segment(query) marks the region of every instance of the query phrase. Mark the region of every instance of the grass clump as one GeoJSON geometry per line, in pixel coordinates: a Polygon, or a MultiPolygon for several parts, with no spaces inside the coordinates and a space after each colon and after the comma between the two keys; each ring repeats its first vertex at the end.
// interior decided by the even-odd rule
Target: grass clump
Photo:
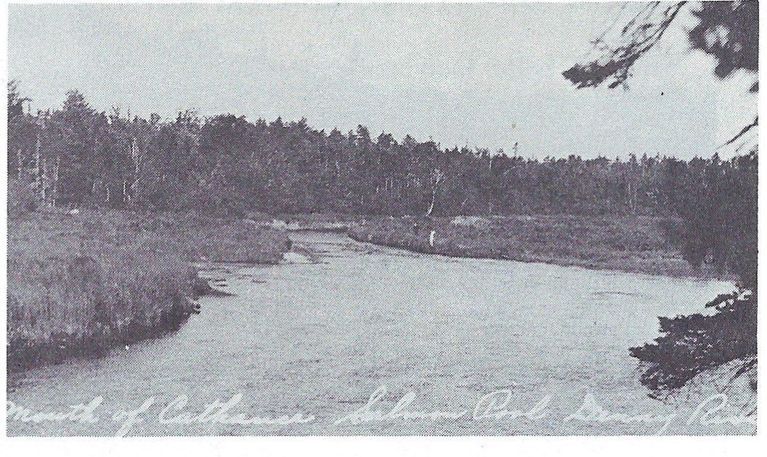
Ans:
{"type": "Polygon", "coordinates": [[[194,261],[277,263],[289,246],[288,236],[277,231],[253,227],[242,221],[227,221],[188,215],[142,215],[116,211],[84,211],[74,215],[59,211],[17,213],[8,221],[8,371],[17,371],[47,363],[55,363],[72,356],[102,353],[112,347],[160,335],[179,328],[198,308],[192,299],[200,288],[194,261]]]}

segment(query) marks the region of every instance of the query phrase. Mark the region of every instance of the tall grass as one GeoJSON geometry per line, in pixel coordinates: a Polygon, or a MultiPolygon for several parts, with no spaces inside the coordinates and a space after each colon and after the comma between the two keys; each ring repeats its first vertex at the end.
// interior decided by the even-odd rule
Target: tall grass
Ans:
{"type": "Polygon", "coordinates": [[[666,232],[675,225],[673,220],[642,216],[592,217],[583,216],[512,216],[484,218],[378,218],[354,225],[349,232],[351,237],[358,240],[421,252],[463,257],[504,259],[528,262],[542,262],[562,265],[684,277],[703,277],[714,276],[711,271],[694,270],[685,260],[666,232]],[[434,230],[434,246],[429,245],[429,234],[434,230]]]}
{"type": "Polygon", "coordinates": [[[203,260],[260,263],[276,263],[289,246],[287,236],[277,231],[253,227],[238,221],[223,221],[195,216],[163,215],[141,215],[112,211],[86,211],[75,215],[59,212],[27,212],[8,219],[8,366],[11,371],[62,360],[73,355],[101,352],[111,347],[158,335],[177,328],[197,309],[192,300],[197,277],[193,262],[203,260]]]}

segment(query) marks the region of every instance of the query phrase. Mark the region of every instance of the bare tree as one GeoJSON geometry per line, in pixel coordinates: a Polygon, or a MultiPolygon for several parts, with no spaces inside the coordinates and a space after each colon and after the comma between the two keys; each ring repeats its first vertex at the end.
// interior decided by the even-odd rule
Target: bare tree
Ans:
{"type": "Polygon", "coordinates": [[[438,192],[440,184],[444,181],[445,175],[440,169],[436,168],[432,171],[431,178],[432,196],[430,205],[426,213],[426,216],[431,216],[435,206],[437,192],[438,192]]]}

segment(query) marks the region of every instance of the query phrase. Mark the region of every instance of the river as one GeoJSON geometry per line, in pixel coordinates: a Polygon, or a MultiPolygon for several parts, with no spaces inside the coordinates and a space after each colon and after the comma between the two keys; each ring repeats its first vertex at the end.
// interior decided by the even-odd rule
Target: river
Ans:
{"type": "Polygon", "coordinates": [[[338,234],[293,233],[294,244],[314,252],[313,261],[292,252],[280,266],[219,266],[206,272],[230,297],[205,297],[200,300],[202,311],[174,334],[115,350],[103,358],[71,361],[10,376],[7,400],[34,413],[64,412],[79,404],[91,404],[89,419],[69,417],[34,421],[8,420],[9,435],[184,435],[304,435],[389,434],[428,435],[591,434],[691,434],[754,433],[753,425],[712,424],[699,418],[722,397],[700,406],[714,391],[688,391],[663,402],[651,398],[638,380],[640,372],[627,350],[657,337],[657,317],[701,311],[704,302],[732,288],[732,284],[496,260],[460,259],[411,253],[354,242],[338,234]],[[228,420],[219,415],[217,420],[200,415],[214,400],[229,401],[228,420]],[[124,427],[131,411],[144,405],[131,426],[124,427]],[[276,424],[262,422],[284,416],[291,418],[276,424]]]}

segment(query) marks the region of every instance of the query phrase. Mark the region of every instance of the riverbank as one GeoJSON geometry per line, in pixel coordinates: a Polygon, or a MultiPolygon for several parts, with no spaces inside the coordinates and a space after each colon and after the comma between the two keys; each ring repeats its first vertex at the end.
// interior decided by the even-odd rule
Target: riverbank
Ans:
{"type": "Polygon", "coordinates": [[[352,226],[348,233],[355,240],[420,252],[459,257],[501,259],[525,262],[539,262],[559,265],[677,277],[714,278],[718,276],[712,270],[695,270],[683,259],[679,248],[672,243],[670,233],[679,222],[668,218],[633,216],[588,217],[582,216],[509,216],[511,217],[399,218],[386,217],[371,219],[352,226]],[[433,245],[429,243],[432,230],[434,234],[433,245]]]}
{"type": "MultiPolygon", "coordinates": [[[[732,288],[726,283],[621,274],[617,282],[595,271],[538,264],[465,260],[453,263],[432,255],[406,255],[358,244],[337,233],[291,232],[295,245],[320,253],[321,265],[286,264],[276,268],[246,268],[225,265],[208,276],[225,279],[232,298],[205,297],[202,313],[162,343],[112,352],[102,363],[73,362],[9,378],[8,400],[33,412],[66,411],[101,394],[105,398],[98,411],[102,417],[140,407],[150,394],[160,397],[131,429],[129,436],[293,434],[311,435],[410,434],[622,434],[655,433],[659,424],[593,423],[561,420],[578,411],[587,392],[606,410],[678,416],[668,434],[753,433],[744,427],[706,426],[685,422],[703,398],[686,391],[665,403],[652,399],[637,378],[637,362],[626,353],[629,346],[651,340],[657,333],[656,316],[697,313],[705,301],[732,288]],[[449,420],[436,424],[431,420],[376,421],[335,423],[358,410],[381,384],[389,387],[385,402],[374,405],[375,410],[387,409],[414,388],[418,397],[409,410],[473,410],[479,400],[490,394],[501,401],[512,379],[514,408],[526,411],[552,393],[547,415],[535,421],[499,420],[449,420]],[[313,414],[317,420],[289,426],[157,422],[158,414],[179,394],[189,399],[182,411],[173,410],[166,417],[203,412],[211,400],[213,390],[223,402],[238,392],[245,396],[230,412],[247,412],[248,405],[258,405],[258,416],[313,414]],[[147,378],[153,381],[148,393],[147,378]]],[[[86,436],[115,434],[121,423],[30,422],[8,420],[8,435],[86,436]]],[[[741,390],[727,391],[732,403],[740,406],[741,390]]],[[[726,408],[720,416],[739,413],[726,408]]],[[[703,384],[711,388],[715,379],[703,384]]]]}
{"type": "Polygon", "coordinates": [[[249,213],[245,215],[245,220],[258,226],[266,227],[293,232],[300,232],[304,231],[345,233],[350,229],[352,225],[364,219],[364,216],[359,216],[328,213],[284,214],[279,214],[275,216],[263,213],[249,213]]]}
{"type": "Polygon", "coordinates": [[[8,310],[7,329],[8,371],[18,371],[40,365],[59,362],[69,357],[102,353],[111,348],[158,336],[179,328],[198,308],[193,300],[196,296],[211,290],[207,283],[199,279],[193,262],[277,263],[291,246],[286,232],[257,226],[243,221],[227,221],[191,215],[165,214],[144,215],[119,211],[84,211],[73,213],[58,211],[40,211],[14,215],[8,221],[8,310]]]}

